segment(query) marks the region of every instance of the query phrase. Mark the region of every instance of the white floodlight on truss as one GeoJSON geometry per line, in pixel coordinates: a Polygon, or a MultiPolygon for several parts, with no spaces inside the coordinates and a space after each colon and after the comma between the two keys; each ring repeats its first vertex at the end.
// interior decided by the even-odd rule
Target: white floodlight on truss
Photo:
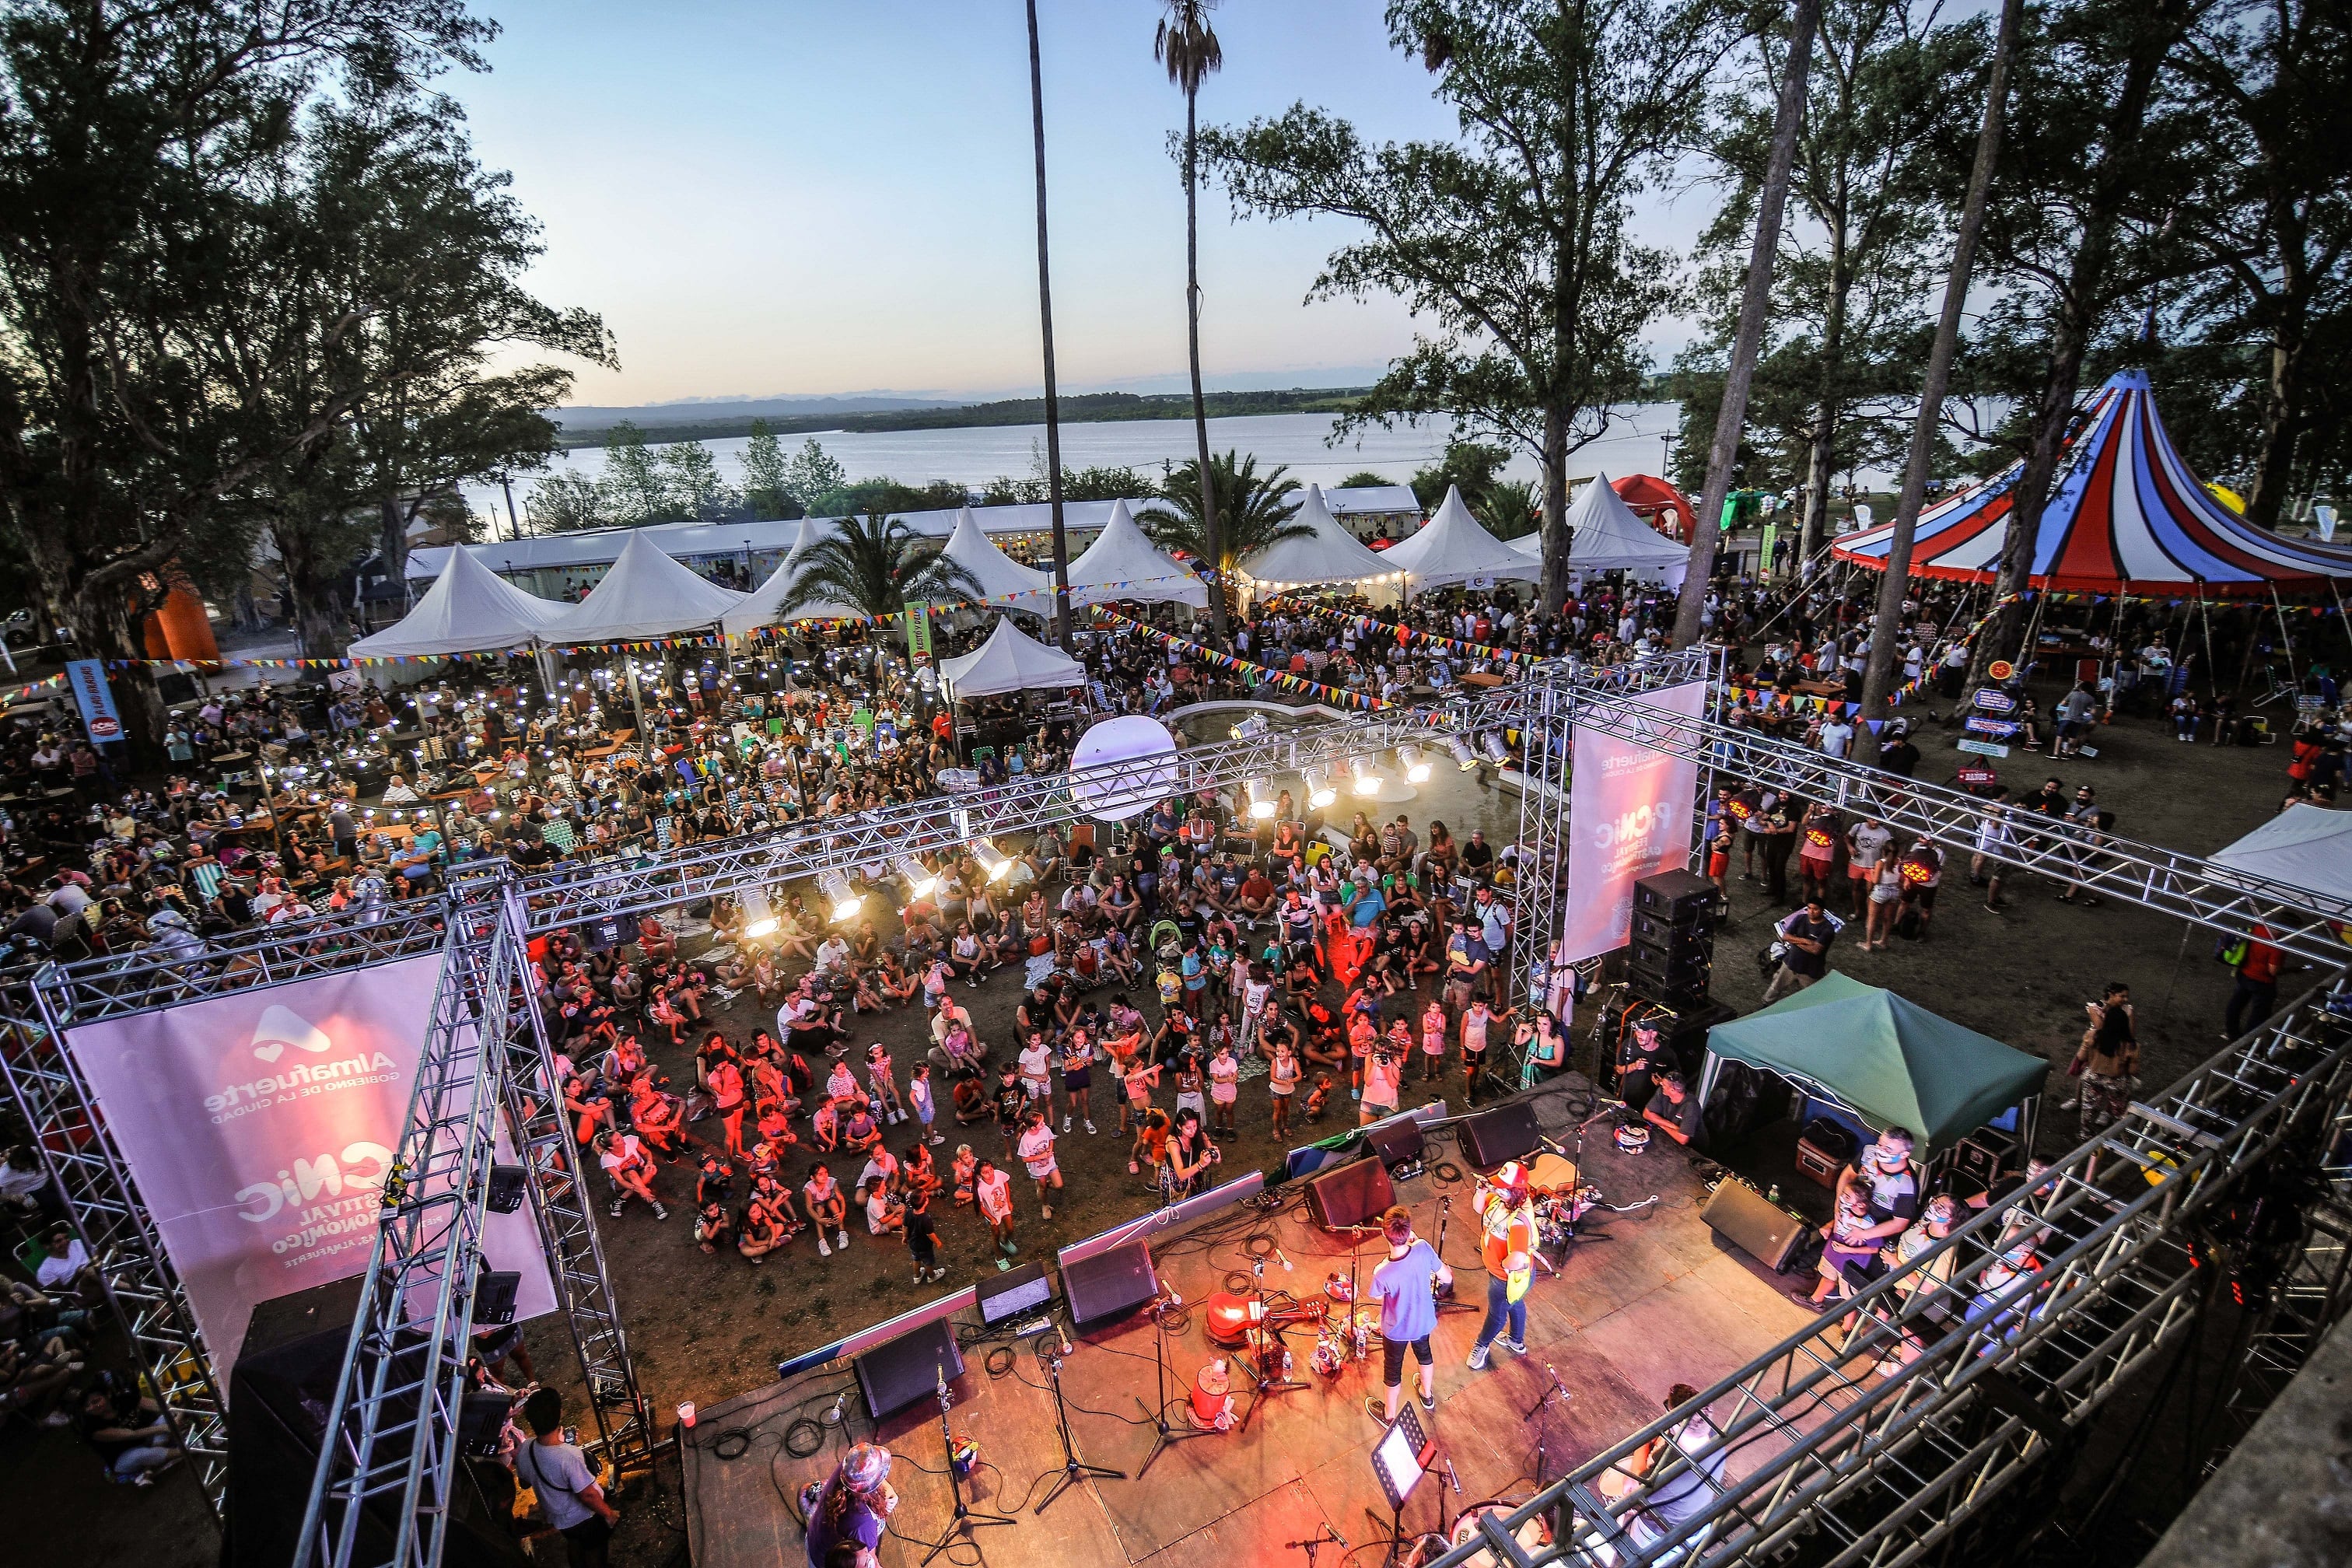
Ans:
{"type": "Polygon", "coordinates": [[[1426,782],[1431,777],[1432,766],[1426,755],[1418,745],[1408,742],[1400,745],[1397,749],[1398,761],[1408,783],[1416,784],[1426,782]]]}
{"type": "Polygon", "coordinates": [[[818,879],[819,888],[827,902],[831,920],[837,921],[851,918],[862,909],[863,897],[852,889],[845,873],[834,869],[821,873],[818,879]]]}
{"type": "Polygon", "coordinates": [[[1269,783],[1263,779],[1250,779],[1245,784],[1248,815],[1254,819],[1262,820],[1273,816],[1278,809],[1278,803],[1269,783]]]}
{"type": "Polygon", "coordinates": [[[907,882],[910,900],[920,900],[935,890],[938,883],[938,877],[926,869],[919,859],[911,855],[901,855],[894,861],[894,869],[907,882]]]}
{"type": "Polygon", "coordinates": [[[1510,755],[1507,742],[1502,731],[1496,731],[1488,733],[1484,740],[1484,746],[1489,759],[1499,765],[1508,763],[1510,755]]]}
{"type": "Polygon", "coordinates": [[[1009,875],[1014,861],[985,840],[975,840],[971,847],[971,852],[992,883],[1003,881],[1009,875]]]}
{"type": "Polygon", "coordinates": [[[1337,798],[1336,789],[1331,785],[1328,768],[1320,763],[1309,763],[1302,769],[1302,777],[1310,805],[1318,809],[1331,805],[1337,798]]]}
{"type": "Polygon", "coordinates": [[[1350,759],[1351,791],[1358,797],[1377,797],[1382,785],[1382,781],[1375,770],[1377,758],[1372,755],[1361,755],[1350,759]]]}
{"type": "Polygon", "coordinates": [[[1465,772],[1475,769],[1479,758],[1465,740],[1457,736],[1449,742],[1449,750],[1459,769],[1465,772]]]}
{"type": "Polygon", "coordinates": [[[1271,730],[1270,721],[1263,714],[1254,713],[1245,717],[1234,725],[1230,732],[1233,740],[1255,740],[1266,735],[1271,730]]]}
{"type": "Polygon", "coordinates": [[[745,921],[741,933],[745,940],[754,940],[772,934],[778,928],[780,923],[763,889],[757,887],[744,889],[739,900],[745,921]]]}

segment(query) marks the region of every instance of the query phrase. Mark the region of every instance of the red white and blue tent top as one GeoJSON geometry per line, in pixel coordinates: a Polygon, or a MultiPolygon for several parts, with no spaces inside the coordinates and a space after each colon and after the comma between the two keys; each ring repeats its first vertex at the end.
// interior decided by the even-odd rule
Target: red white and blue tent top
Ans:
{"type": "MultiPolygon", "coordinates": [[[[2210,494],[2189,470],[2162,426],[2145,372],[2130,369],[2109,378],[2095,398],[2063,455],[2034,542],[2030,586],[2061,592],[2200,591],[2224,595],[2315,588],[2327,579],[2352,578],[2352,553],[2282,537],[2251,525],[2210,494]]],[[[1990,584],[1996,576],[2021,462],[1920,514],[1909,571],[1916,576],[1990,584]]],[[[1893,530],[1889,523],[1849,535],[1833,547],[1836,558],[1884,571],[1893,530]]]]}

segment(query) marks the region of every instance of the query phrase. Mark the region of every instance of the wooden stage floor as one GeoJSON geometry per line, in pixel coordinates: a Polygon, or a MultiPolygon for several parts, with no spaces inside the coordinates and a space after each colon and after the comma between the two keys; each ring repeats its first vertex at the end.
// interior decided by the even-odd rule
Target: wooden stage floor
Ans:
{"type": "MultiPolygon", "coordinates": [[[[1004,1338],[967,1344],[964,1374],[953,1383],[955,1432],[979,1439],[982,1463],[969,1505],[1019,1517],[940,1559],[1033,1568],[1306,1563],[1305,1553],[1285,1546],[1331,1527],[1357,1546],[1376,1535],[1365,1510],[1387,1511],[1368,1458],[1381,1427],[1362,1409],[1381,1373],[1376,1326],[1370,1357],[1327,1379],[1308,1370],[1313,1326],[1290,1330],[1297,1377],[1312,1386],[1272,1396],[1244,1430],[1178,1443],[1136,1480],[1155,1436],[1141,1407],[1153,1397],[1152,1319],[1144,1313],[1074,1339],[1062,1380],[1080,1457],[1131,1478],[1089,1480],[1033,1514],[1061,1469],[1055,1415],[1033,1337],[1013,1346],[1013,1363],[992,1377],[986,1358],[1004,1338]]],[[[1424,1420],[1463,1492],[1424,1479],[1405,1512],[1406,1531],[1435,1531],[1470,1504],[1526,1495],[1654,1418],[1674,1383],[1703,1386],[1749,1361],[1810,1321],[1777,1278],[1715,1236],[1698,1216],[1706,1194],[1685,1154],[1661,1138],[1643,1155],[1621,1155],[1598,1121],[1586,1136],[1584,1171],[1612,1205],[1660,1197],[1637,1214],[1592,1215],[1557,1279],[1541,1277],[1530,1293],[1526,1355],[1495,1352],[1487,1371],[1467,1369],[1482,1311],[1442,1314],[1436,1335],[1438,1410],[1424,1420]],[[1525,1418],[1548,1384],[1549,1364],[1570,1393],[1525,1418]]],[[[700,1412],[683,1458],[692,1552],[698,1568],[769,1568],[804,1561],[801,1530],[784,1499],[827,1473],[846,1443],[872,1436],[891,1447],[899,1504],[880,1555],[885,1563],[915,1565],[949,1523],[950,1504],[936,1405],[928,1398],[870,1429],[848,1364],[835,1363],[700,1412]],[[842,1389],[850,1390],[841,1424],[798,1427],[793,1447],[825,1446],[804,1459],[786,1449],[786,1429],[798,1418],[823,1418],[842,1389]]],[[[1348,1269],[1348,1250],[1306,1220],[1301,1183],[1277,1188],[1278,1212],[1232,1207],[1154,1238],[1158,1279],[1181,1292],[1192,1321],[1168,1338],[1171,1422],[1196,1371],[1219,1352],[1205,1342],[1198,1306],[1234,1270],[1247,1271],[1251,1233],[1270,1233],[1296,1268],[1287,1274],[1269,1257],[1265,1289],[1318,1294],[1328,1273],[1348,1269]]],[[[1425,1173],[1398,1187],[1423,1237],[1435,1238],[1440,1194],[1456,1194],[1444,1249],[1464,1300],[1484,1304],[1468,1184],[1425,1173]]],[[[1573,1146],[1567,1100],[1547,1093],[1534,1101],[1548,1134],[1573,1146]]],[[[1431,1165],[1459,1157],[1449,1141],[1433,1145],[1431,1165]]],[[[1234,1369],[1236,1410],[1247,1407],[1246,1377],[1234,1369]]],[[[974,1313],[958,1322],[963,1341],[981,1332],[974,1313]]],[[[1381,1255],[1376,1240],[1364,1247],[1365,1275],[1381,1255]]]]}

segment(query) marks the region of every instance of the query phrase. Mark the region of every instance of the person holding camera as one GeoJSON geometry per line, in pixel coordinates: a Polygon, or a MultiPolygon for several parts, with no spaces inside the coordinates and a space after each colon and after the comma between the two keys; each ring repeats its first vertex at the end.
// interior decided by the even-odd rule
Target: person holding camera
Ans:
{"type": "Polygon", "coordinates": [[[523,1416],[535,1436],[514,1453],[514,1468],[518,1479],[535,1492],[542,1517],[565,1538],[572,1568],[604,1568],[618,1514],[606,1500],[596,1473],[562,1424],[562,1394],[551,1388],[540,1388],[523,1402],[523,1416]]]}
{"type": "Polygon", "coordinates": [[[1384,1035],[1377,1038],[1365,1060],[1363,1074],[1364,1082],[1360,1105],[1360,1124],[1368,1124],[1395,1114],[1400,1098],[1408,1047],[1401,1048],[1391,1037],[1384,1035]]]}

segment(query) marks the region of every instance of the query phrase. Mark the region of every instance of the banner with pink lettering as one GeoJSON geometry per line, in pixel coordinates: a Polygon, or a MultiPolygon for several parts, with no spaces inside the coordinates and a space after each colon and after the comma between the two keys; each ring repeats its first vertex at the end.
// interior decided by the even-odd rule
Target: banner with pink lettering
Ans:
{"type": "MultiPolygon", "coordinates": [[[[1627,944],[1635,882],[1643,876],[1687,866],[1696,805],[1697,765],[1581,725],[1575,730],[1570,808],[1568,898],[1555,973],[1570,963],[1627,944]]],[[[1692,682],[1627,699],[1670,714],[1696,719],[1705,713],[1706,682],[1692,682]]]]}
{"type": "MultiPolygon", "coordinates": [[[[66,1041],[90,1083],[194,1309],[223,1392],[257,1304],[365,1271],[374,1242],[381,1190],[400,1141],[443,960],[432,955],[220,995],[157,1012],[70,1027],[66,1041]]],[[[529,1206],[488,1218],[484,1241],[490,1267],[521,1271],[518,1319],[552,1310],[556,1305],[529,1206]]]]}

